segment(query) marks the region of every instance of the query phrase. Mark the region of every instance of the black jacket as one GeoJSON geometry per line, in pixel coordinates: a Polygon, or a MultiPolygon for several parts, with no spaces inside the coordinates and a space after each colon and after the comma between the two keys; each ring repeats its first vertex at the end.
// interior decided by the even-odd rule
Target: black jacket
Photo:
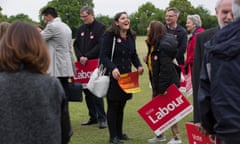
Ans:
{"type": "Polygon", "coordinates": [[[174,58],[176,58],[177,51],[177,47],[178,43],[174,35],[170,34],[167,33],[161,40],[154,45],[154,49],[152,53],[151,53],[152,73],[152,80],[153,96],[155,96],[159,94],[163,94],[168,87],[172,84],[176,84],[179,88],[179,78],[175,68],[175,66],[172,61],[173,61],[174,58]]]}
{"type": "Polygon", "coordinates": [[[111,75],[112,71],[114,68],[118,68],[121,74],[131,72],[132,70],[132,64],[136,69],[141,66],[143,66],[141,64],[138,56],[136,50],[135,40],[129,36],[128,36],[127,40],[123,40],[120,36],[115,36],[116,40],[115,41],[115,47],[113,56],[113,60],[111,63],[111,56],[114,33],[106,32],[103,37],[103,40],[101,46],[101,50],[100,59],[102,63],[107,69],[111,76],[111,77],[109,89],[107,94],[107,98],[113,101],[119,101],[126,100],[131,98],[132,94],[128,94],[123,91],[119,86],[117,80],[113,79],[112,75],[111,75]]]}
{"type": "Polygon", "coordinates": [[[184,65],[184,55],[186,50],[187,42],[187,31],[182,26],[178,24],[175,30],[171,30],[167,27],[169,26],[166,26],[167,32],[173,34],[176,38],[178,42],[177,50],[178,50],[176,58],[179,65],[184,65]]]}
{"type": "Polygon", "coordinates": [[[77,31],[76,35],[76,39],[74,42],[74,48],[76,56],[78,61],[81,56],[84,56],[88,58],[89,59],[94,59],[99,58],[100,46],[101,39],[103,34],[105,30],[105,25],[95,20],[94,21],[92,24],[85,24],[81,25],[77,31]]]}
{"type": "Polygon", "coordinates": [[[194,114],[194,119],[193,119],[195,123],[200,122],[199,113],[199,106],[197,100],[198,90],[199,86],[200,74],[202,62],[204,52],[205,46],[204,48],[204,43],[208,41],[217,31],[219,28],[217,27],[216,27],[209,29],[204,31],[204,32],[198,34],[197,37],[196,42],[196,46],[194,50],[194,58],[193,65],[192,78],[193,96],[193,103],[194,109],[193,116],[194,114]]]}

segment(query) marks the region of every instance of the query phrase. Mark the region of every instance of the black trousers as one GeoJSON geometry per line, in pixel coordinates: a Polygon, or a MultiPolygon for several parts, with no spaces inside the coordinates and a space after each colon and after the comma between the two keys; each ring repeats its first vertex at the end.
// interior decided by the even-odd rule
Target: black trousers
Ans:
{"type": "Polygon", "coordinates": [[[58,77],[58,79],[59,79],[62,86],[65,92],[66,94],[68,90],[69,90],[68,87],[68,81],[69,77],[58,77]]]}
{"type": "Polygon", "coordinates": [[[93,94],[87,89],[82,90],[84,91],[86,103],[88,108],[90,119],[91,120],[96,121],[96,120],[100,122],[105,122],[106,120],[106,114],[104,110],[104,103],[103,98],[99,98],[93,94]]]}
{"type": "Polygon", "coordinates": [[[240,141],[221,141],[220,144],[240,144],[240,141]]]}
{"type": "Polygon", "coordinates": [[[113,139],[115,137],[121,137],[123,134],[122,128],[123,124],[124,108],[126,104],[126,101],[113,101],[107,100],[108,105],[107,114],[107,119],[108,127],[110,138],[111,139],[113,139]]]}
{"type": "MultiPolygon", "coordinates": [[[[73,135],[73,131],[71,127],[70,116],[69,117],[68,102],[66,98],[62,105],[62,111],[61,120],[62,136],[62,144],[67,144],[70,140],[71,136],[73,135]]],[[[65,92],[65,94],[68,89],[68,85],[67,87],[68,81],[68,77],[58,77],[58,79],[59,79],[62,86],[65,92]]]]}

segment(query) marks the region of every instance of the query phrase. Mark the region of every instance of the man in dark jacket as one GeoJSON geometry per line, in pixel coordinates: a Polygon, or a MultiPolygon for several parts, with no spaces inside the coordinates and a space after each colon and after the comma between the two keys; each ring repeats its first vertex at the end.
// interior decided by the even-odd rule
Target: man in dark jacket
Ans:
{"type": "Polygon", "coordinates": [[[186,49],[187,41],[187,31],[182,26],[177,23],[178,17],[179,19],[180,12],[175,8],[168,8],[165,16],[166,24],[166,26],[167,32],[173,34],[176,38],[178,42],[178,52],[176,58],[177,61],[179,65],[184,65],[184,54],[186,49]]]}
{"type": "Polygon", "coordinates": [[[199,107],[197,98],[199,85],[200,74],[202,62],[202,60],[204,53],[204,43],[208,41],[218,30],[222,28],[228,24],[233,21],[232,10],[232,0],[218,0],[218,2],[216,4],[215,11],[219,26],[217,27],[211,28],[197,35],[196,45],[194,55],[193,69],[192,76],[193,97],[193,104],[194,108],[193,115],[194,115],[193,119],[194,123],[196,123],[200,122],[199,113],[199,107]]]}
{"type": "Polygon", "coordinates": [[[222,144],[240,144],[240,100],[239,96],[240,92],[240,79],[239,75],[240,71],[240,40],[239,42],[240,34],[240,12],[240,0],[233,0],[233,12],[234,22],[226,26],[220,30],[214,35],[212,39],[205,44],[205,52],[204,59],[200,76],[199,101],[200,111],[201,117],[201,124],[207,131],[209,133],[215,134],[217,139],[221,141],[222,144]]]}
{"type": "MultiPolygon", "coordinates": [[[[84,6],[80,11],[80,16],[83,21],[84,24],[80,26],[78,30],[77,29],[76,39],[74,42],[74,48],[77,59],[82,65],[86,65],[87,60],[92,59],[97,59],[99,58],[100,46],[101,38],[105,30],[105,26],[101,23],[95,20],[94,15],[93,9],[88,6],[84,6]]],[[[90,125],[99,122],[99,128],[106,128],[106,115],[104,109],[104,107],[103,98],[99,98],[94,95],[85,87],[84,91],[85,95],[86,102],[89,112],[90,119],[86,122],[83,122],[82,125],[90,125]]]]}

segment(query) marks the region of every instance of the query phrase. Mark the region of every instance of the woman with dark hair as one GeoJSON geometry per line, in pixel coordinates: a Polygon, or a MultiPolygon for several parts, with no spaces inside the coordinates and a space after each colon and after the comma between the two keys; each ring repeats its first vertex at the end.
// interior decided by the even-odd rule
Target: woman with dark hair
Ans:
{"type": "Polygon", "coordinates": [[[0,22],[0,41],[5,34],[7,30],[10,25],[10,23],[6,22],[0,22]]]}
{"type": "Polygon", "coordinates": [[[143,68],[138,57],[136,50],[135,39],[136,35],[134,31],[130,27],[130,20],[126,12],[120,12],[115,15],[114,20],[110,28],[109,27],[104,35],[101,46],[100,59],[101,63],[105,66],[110,74],[110,84],[109,89],[107,95],[107,105],[108,103],[107,112],[107,119],[110,138],[110,143],[119,144],[124,143],[120,140],[129,140],[130,138],[125,134],[123,134],[122,128],[123,122],[124,108],[126,104],[127,100],[131,99],[132,94],[128,94],[123,91],[118,84],[117,80],[120,78],[120,74],[127,73],[131,72],[132,63],[137,70],[139,74],[143,74],[143,68]],[[114,38],[115,36],[115,45],[114,52],[112,57],[112,47],[114,38]],[[111,62],[111,57],[113,58],[111,62]]]}
{"type": "MultiPolygon", "coordinates": [[[[146,43],[148,48],[148,52],[146,57],[144,59],[148,67],[149,72],[149,76],[152,89],[152,96],[153,98],[159,95],[160,94],[164,95],[166,90],[171,84],[175,84],[178,88],[179,86],[179,79],[178,74],[175,68],[173,61],[176,57],[177,51],[177,47],[178,43],[174,35],[171,34],[166,32],[166,29],[162,22],[158,21],[151,21],[147,29],[147,38],[146,43]]],[[[176,123],[172,128],[173,135],[174,139],[170,140],[168,144],[177,144],[181,143],[181,142],[178,128],[176,123]]],[[[166,141],[166,137],[162,134],[148,140],[148,142],[153,143],[162,141],[166,141]]]]}
{"type": "Polygon", "coordinates": [[[1,117],[0,122],[0,143],[9,144],[19,143],[30,144],[64,144],[68,143],[71,133],[70,129],[64,129],[66,125],[70,125],[67,103],[63,89],[59,81],[55,77],[50,77],[47,71],[50,63],[50,59],[48,51],[44,41],[34,25],[22,22],[16,22],[11,25],[0,43],[0,97],[0,113],[1,117]]]}

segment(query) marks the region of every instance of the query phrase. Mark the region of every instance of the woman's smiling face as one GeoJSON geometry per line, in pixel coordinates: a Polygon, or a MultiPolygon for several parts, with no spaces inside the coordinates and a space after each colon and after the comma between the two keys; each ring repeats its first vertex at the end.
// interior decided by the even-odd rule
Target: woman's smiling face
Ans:
{"type": "Polygon", "coordinates": [[[121,15],[116,23],[117,26],[119,26],[120,30],[126,31],[125,30],[127,31],[130,27],[130,19],[129,19],[127,14],[121,14],[121,15]]]}

